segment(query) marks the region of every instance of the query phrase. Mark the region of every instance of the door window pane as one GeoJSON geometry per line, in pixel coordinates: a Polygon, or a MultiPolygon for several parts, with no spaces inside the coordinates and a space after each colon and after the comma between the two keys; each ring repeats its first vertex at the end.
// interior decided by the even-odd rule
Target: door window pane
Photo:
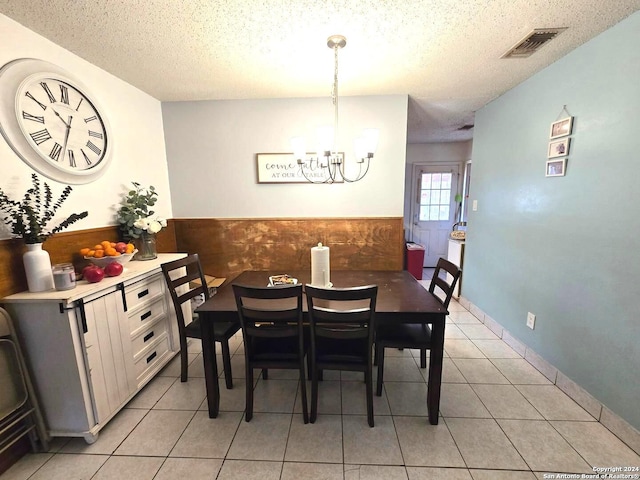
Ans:
{"type": "Polygon", "coordinates": [[[452,173],[422,173],[421,177],[419,198],[420,196],[420,204],[419,221],[449,221],[450,217],[451,187],[452,177],[452,173]]]}

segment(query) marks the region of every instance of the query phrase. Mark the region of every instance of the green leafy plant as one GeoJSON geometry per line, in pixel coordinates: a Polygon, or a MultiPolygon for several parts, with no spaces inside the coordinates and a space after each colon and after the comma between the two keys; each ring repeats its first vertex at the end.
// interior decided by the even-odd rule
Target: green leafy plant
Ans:
{"type": "Polygon", "coordinates": [[[153,185],[146,189],[136,182],[132,182],[134,189],[129,191],[121,203],[121,206],[117,213],[117,219],[121,233],[126,241],[130,241],[139,238],[144,232],[151,233],[156,233],[167,225],[166,220],[160,217],[151,217],[156,213],[151,209],[157,201],[158,195],[153,185]]]}
{"type": "Polygon", "coordinates": [[[73,213],[55,227],[49,230],[47,228],[48,223],[53,219],[57,211],[69,196],[72,190],[71,186],[66,186],[58,199],[54,202],[50,186],[45,182],[41,183],[36,174],[32,174],[32,187],[28,189],[21,201],[11,200],[0,187],[0,209],[4,214],[4,221],[14,236],[21,238],[28,244],[42,243],[49,237],[76,222],[88,216],[87,210],[79,214],[73,213]]]}

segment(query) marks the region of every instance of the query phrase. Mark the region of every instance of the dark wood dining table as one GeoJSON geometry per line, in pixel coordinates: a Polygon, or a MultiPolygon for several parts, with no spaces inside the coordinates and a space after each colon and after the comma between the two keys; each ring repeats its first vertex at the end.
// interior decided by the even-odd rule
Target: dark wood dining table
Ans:
{"type": "MultiPolygon", "coordinates": [[[[444,334],[447,311],[436,297],[426,289],[408,271],[337,271],[331,270],[331,281],[334,287],[341,288],[374,284],[378,286],[378,294],[375,312],[376,323],[397,323],[397,322],[430,324],[432,331],[432,347],[430,354],[427,399],[429,422],[434,425],[438,423],[444,344],[444,334]]],[[[215,350],[213,340],[213,323],[225,321],[238,321],[238,314],[232,287],[234,283],[251,286],[267,287],[270,277],[284,272],[254,271],[245,271],[218,289],[217,293],[195,309],[201,319],[202,339],[202,347],[209,417],[214,418],[218,416],[220,396],[215,350]]],[[[287,274],[303,283],[309,283],[311,276],[310,271],[288,271],[287,274]]],[[[306,315],[306,301],[304,307],[306,315]]]]}

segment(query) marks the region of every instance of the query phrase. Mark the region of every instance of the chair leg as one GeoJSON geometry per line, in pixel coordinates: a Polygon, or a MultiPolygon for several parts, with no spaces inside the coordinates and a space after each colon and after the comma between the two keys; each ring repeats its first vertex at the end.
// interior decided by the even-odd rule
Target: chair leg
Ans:
{"type": "Polygon", "coordinates": [[[186,338],[181,338],[180,343],[181,351],[180,349],[181,363],[181,382],[186,382],[188,379],[188,360],[187,343],[186,338]]]}
{"type": "Polygon", "coordinates": [[[223,366],[224,373],[226,385],[227,390],[233,388],[232,374],[231,367],[231,360],[230,349],[228,339],[226,339],[221,341],[222,348],[223,366]]]}
{"type": "Polygon", "coordinates": [[[374,427],[373,399],[372,371],[370,367],[366,373],[365,371],[366,391],[367,411],[367,415],[368,423],[370,427],[374,427]]]}
{"type": "Polygon", "coordinates": [[[420,351],[420,365],[422,369],[425,369],[427,367],[426,360],[426,350],[425,348],[421,348],[420,351]]]}
{"type": "Polygon", "coordinates": [[[252,419],[253,413],[253,390],[254,386],[253,375],[253,369],[249,362],[245,356],[246,369],[245,367],[246,377],[246,402],[245,421],[248,422],[252,419]]]}
{"type": "Polygon", "coordinates": [[[376,390],[376,396],[382,396],[383,377],[384,363],[384,346],[380,345],[376,345],[376,355],[378,359],[377,383],[376,390]]]}
{"type": "Polygon", "coordinates": [[[311,403],[310,422],[315,423],[317,416],[318,392],[318,371],[314,361],[312,361],[312,382],[311,403]]]}
{"type": "Polygon", "coordinates": [[[300,375],[299,373],[300,378],[301,398],[302,407],[303,411],[303,420],[306,425],[309,421],[308,408],[306,390],[306,381],[305,372],[304,357],[300,361],[300,375]]]}

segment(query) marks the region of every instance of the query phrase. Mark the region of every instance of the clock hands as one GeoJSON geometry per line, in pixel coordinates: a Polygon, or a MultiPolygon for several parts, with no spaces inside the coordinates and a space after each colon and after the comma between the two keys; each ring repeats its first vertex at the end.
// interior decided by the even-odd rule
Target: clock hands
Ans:
{"type": "Polygon", "coordinates": [[[70,115],[68,122],[70,123],[65,122],[65,121],[62,117],[56,110],[52,109],[54,113],[64,124],[67,128],[70,128],[70,125],[72,117],[70,115]]]}
{"type": "Polygon", "coordinates": [[[65,157],[67,146],[69,136],[70,132],[72,119],[74,117],[70,116],[68,118],[68,123],[63,120],[56,112],[56,115],[65,123],[66,127],[65,135],[62,150],[62,158],[64,159],[65,157]]]}

